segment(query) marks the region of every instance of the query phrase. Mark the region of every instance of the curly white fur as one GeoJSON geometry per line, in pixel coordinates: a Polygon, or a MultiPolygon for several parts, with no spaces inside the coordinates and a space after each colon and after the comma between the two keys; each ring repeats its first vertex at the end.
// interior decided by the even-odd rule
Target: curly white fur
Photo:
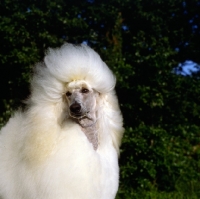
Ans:
{"type": "Polygon", "coordinates": [[[77,46],[70,44],[65,44],[61,48],[48,50],[43,62],[36,65],[36,69],[31,84],[33,90],[28,102],[26,111],[18,111],[9,121],[6,126],[2,128],[0,136],[0,198],[5,199],[114,199],[118,188],[119,169],[118,168],[118,158],[119,148],[123,132],[121,111],[120,111],[114,89],[115,83],[115,78],[113,74],[97,53],[87,46],[83,45],[77,46]],[[96,150],[94,148],[85,135],[81,125],[73,120],[69,115],[69,108],[65,93],[66,94],[68,86],[72,82],[85,82],[90,88],[97,92],[95,113],[97,117],[96,124],[99,137],[98,146],[96,150]]]}

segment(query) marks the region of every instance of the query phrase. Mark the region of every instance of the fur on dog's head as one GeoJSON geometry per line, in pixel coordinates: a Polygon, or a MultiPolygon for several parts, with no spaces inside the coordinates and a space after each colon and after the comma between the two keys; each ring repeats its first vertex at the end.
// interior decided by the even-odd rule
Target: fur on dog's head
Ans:
{"type": "Polygon", "coordinates": [[[37,64],[33,78],[31,83],[32,87],[32,94],[28,102],[30,104],[34,104],[41,107],[52,106],[56,105],[56,112],[52,113],[52,117],[57,118],[59,124],[63,124],[68,117],[78,119],[80,125],[89,125],[94,123],[98,119],[103,132],[107,129],[110,129],[110,133],[116,150],[118,150],[123,132],[122,123],[122,119],[114,89],[116,81],[115,77],[112,72],[96,52],[86,45],[73,45],[68,43],[56,49],[49,49],[47,52],[43,62],[37,64]],[[87,120],[80,121],[80,119],[85,116],[87,120]]]}
{"type": "Polygon", "coordinates": [[[85,45],[75,45],[66,43],[61,48],[53,49],[49,48],[43,62],[36,65],[35,75],[32,81],[32,92],[39,92],[44,94],[43,99],[50,100],[54,101],[60,98],[61,93],[65,92],[66,86],[68,83],[76,81],[83,80],[95,90],[100,93],[107,93],[114,89],[116,81],[115,77],[112,72],[107,66],[101,59],[99,55],[93,50],[89,47],[85,45]],[[39,91],[43,90],[43,92],[39,91]]]}

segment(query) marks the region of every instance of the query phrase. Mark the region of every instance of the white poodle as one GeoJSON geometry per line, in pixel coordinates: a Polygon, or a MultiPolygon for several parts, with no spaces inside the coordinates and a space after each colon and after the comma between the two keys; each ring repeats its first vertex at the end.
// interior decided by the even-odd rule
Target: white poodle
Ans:
{"type": "Polygon", "coordinates": [[[78,45],[66,44],[58,49],[49,49],[42,63],[37,64],[31,84],[32,88],[32,93],[27,102],[27,109],[24,111],[18,111],[9,121],[6,126],[2,128],[0,136],[0,199],[114,199],[118,188],[119,175],[118,160],[119,148],[122,136],[124,130],[122,126],[122,118],[115,93],[114,88],[116,82],[113,73],[101,59],[98,54],[86,45],[78,45]]]}

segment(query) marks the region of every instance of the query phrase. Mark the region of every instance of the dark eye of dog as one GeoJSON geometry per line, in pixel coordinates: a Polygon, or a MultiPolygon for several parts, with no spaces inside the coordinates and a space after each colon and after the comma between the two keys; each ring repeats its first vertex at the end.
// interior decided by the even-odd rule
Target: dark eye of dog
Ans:
{"type": "Polygon", "coordinates": [[[69,91],[66,93],[66,97],[67,95],[68,97],[72,95],[71,94],[69,91]]]}
{"type": "Polygon", "coordinates": [[[84,88],[82,88],[81,93],[88,93],[90,91],[88,89],[84,88]]]}

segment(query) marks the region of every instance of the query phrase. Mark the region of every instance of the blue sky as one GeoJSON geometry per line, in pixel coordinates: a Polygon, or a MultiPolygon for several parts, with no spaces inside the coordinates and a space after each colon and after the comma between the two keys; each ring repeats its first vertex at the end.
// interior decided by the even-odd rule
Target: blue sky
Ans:
{"type": "Polygon", "coordinates": [[[198,72],[196,71],[200,70],[200,65],[199,65],[191,60],[186,60],[185,62],[181,63],[175,68],[174,69],[173,73],[174,71],[176,74],[185,75],[183,76],[187,75],[191,75],[193,71],[194,72],[198,72]]]}

